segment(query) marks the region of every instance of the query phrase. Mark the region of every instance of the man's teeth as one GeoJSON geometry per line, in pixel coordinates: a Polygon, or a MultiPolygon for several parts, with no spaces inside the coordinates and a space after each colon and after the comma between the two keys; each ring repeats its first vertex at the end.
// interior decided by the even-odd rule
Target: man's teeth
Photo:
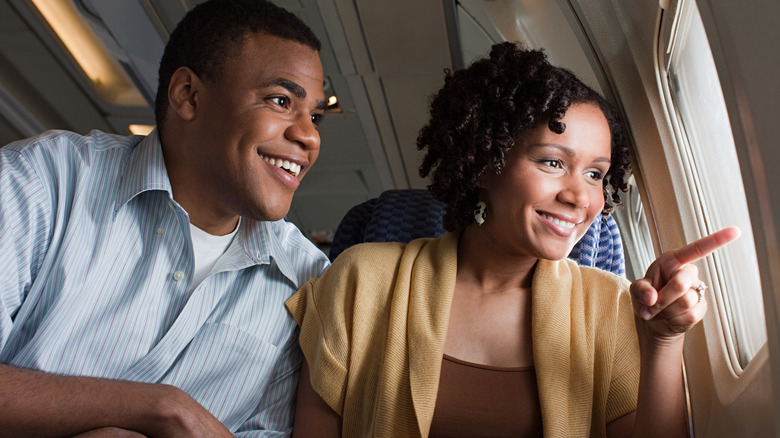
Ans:
{"type": "Polygon", "coordinates": [[[566,228],[573,228],[576,224],[574,223],[563,221],[544,214],[541,216],[557,225],[558,225],[562,226],[566,228]]]}
{"type": "Polygon", "coordinates": [[[286,170],[295,177],[301,172],[301,167],[299,164],[285,160],[279,159],[280,158],[267,157],[263,155],[259,155],[262,159],[270,164],[286,170]]]}

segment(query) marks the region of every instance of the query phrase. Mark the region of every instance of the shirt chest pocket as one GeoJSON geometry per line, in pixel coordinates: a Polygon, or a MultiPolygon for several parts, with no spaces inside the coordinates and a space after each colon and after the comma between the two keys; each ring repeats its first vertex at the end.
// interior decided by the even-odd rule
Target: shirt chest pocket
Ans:
{"type": "Polygon", "coordinates": [[[229,429],[234,430],[250,416],[262,397],[266,387],[273,375],[274,369],[282,349],[242,330],[226,324],[210,323],[202,327],[168,372],[161,382],[173,385],[185,391],[223,422],[229,429]]]}

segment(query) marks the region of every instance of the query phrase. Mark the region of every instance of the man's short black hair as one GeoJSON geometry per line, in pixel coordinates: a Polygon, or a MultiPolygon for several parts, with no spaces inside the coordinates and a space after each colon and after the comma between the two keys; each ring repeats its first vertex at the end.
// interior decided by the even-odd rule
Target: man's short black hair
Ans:
{"type": "Polygon", "coordinates": [[[227,60],[240,53],[247,36],[262,33],[297,42],[318,51],[321,49],[320,41],[306,24],[292,13],[265,0],[209,0],[198,5],[186,14],[173,31],[167,44],[159,66],[158,87],[155,105],[155,118],[158,129],[162,131],[168,107],[168,87],[173,73],[182,66],[188,67],[201,78],[212,82],[219,80],[227,60]]]}

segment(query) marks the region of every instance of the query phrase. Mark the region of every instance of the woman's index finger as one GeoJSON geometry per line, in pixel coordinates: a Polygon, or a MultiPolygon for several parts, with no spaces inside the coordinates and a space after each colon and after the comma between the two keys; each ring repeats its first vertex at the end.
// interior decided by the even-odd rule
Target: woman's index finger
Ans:
{"type": "Polygon", "coordinates": [[[716,250],[735,240],[742,234],[738,227],[732,226],[706,236],[672,252],[674,256],[681,265],[697,261],[707,256],[716,250]]]}

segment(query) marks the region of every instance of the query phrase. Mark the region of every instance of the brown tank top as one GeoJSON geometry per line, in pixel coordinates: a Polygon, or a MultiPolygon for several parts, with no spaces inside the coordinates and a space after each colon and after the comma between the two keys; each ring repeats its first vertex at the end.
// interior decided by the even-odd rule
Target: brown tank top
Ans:
{"type": "Polygon", "coordinates": [[[494,367],[466,362],[449,356],[444,355],[437,398],[429,438],[542,437],[542,419],[535,374],[533,366],[518,368],[494,367]]]}

